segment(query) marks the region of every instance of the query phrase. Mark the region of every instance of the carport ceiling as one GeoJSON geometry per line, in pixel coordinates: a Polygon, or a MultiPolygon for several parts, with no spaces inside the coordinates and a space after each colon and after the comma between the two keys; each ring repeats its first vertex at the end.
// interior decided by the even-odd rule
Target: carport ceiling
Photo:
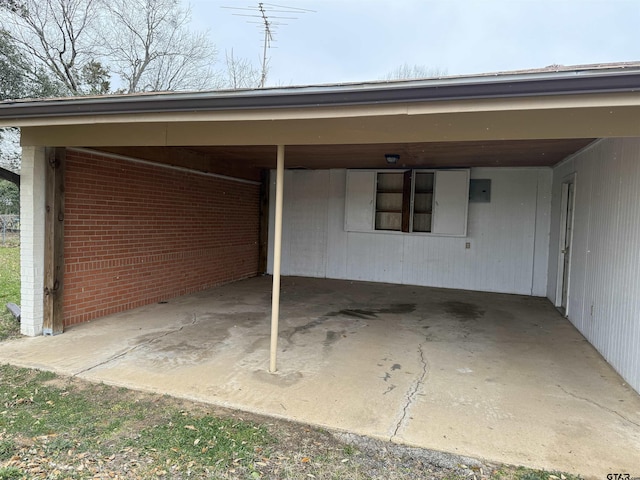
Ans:
{"type": "MultiPolygon", "coordinates": [[[[595,139],[578,139],[524,140],[413,143],[356,144],[346,145],[290,145],[286,147],[285,164],[287,168],[321,169],[326,168],[390,168],[385,159],[385,154],[400,154],[400,162],[392,167],[485,167],[490,166],[513,167],[552,166],[589,144],[595,139]]],[[[98,150],[159,162],[206,170],[216,171],[221,165],[240,167],[275,168],[276,146],[193,146],[189,147],[105,147],[98,150]]]]}

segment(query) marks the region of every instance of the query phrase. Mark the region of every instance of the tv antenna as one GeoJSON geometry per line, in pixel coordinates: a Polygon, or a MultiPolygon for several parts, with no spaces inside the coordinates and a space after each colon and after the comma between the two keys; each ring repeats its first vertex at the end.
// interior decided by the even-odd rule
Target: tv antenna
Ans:
{"type": "Polygon", "coordinates": [[[271,14],[299,15],[309,13],[314,13],[316,11],[302,8],[258,2],[257,7],[235,7],[223,6],[222,8],[240,11],[241,13],[232,13],[236,16],[251,18],[246,22],[256,24],[263,34],[263,48],[260,85],[260,89],[264,87],[266,82],[268,66],[268,60],[267,53],[269,49],[274,48],[272,44],[276,41],[274,37],[278,27],[289,24],[280,20],[298,20],[297,16],[276,16],[271,14]]]}

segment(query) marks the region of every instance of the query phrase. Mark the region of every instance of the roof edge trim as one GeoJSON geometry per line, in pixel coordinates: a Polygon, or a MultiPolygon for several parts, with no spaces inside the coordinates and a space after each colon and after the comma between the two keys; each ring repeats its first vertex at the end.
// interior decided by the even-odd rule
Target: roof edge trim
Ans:
{"type": "Polygon", "coordinates": [[[369,105],[475,99],[485,99],[584,94],[625,93],[640,91],[640,70],[622,70],[613,72],[575,75],[547,76],[518,78],[518,76],[472,79],[466,82],[453,82],[443,79],[426,82],[358,87],[348,86],[285,90],[280,89],[237,92],[207,92],[93,97],[7,102],[0,104],[0,119],[15,119],[82,116],[151,113],[222,111],[241,110],[303,108],[369,105]]]}

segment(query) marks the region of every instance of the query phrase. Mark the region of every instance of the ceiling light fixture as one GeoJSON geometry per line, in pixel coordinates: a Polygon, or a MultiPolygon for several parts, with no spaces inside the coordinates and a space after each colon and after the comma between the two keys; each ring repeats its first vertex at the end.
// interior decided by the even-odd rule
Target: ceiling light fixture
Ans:
{"type": "Polygon", "coordinates": [[[400,157],[400,155],[396,154],[385,154],[385,157],[387,164],[396,164],[398,161],[400,157]]]}

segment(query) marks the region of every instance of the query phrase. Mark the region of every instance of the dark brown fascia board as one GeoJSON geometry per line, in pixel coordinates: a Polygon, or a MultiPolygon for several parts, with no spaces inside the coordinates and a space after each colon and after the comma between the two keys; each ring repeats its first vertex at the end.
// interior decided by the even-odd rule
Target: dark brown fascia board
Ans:
{"type": "Polygon", "coordinates": [[[177,93],[164,93],[94,97],[79,97],[60,99],[0,102],[0,117],[16,119],[28,118],[151,113],[193,112],[349,106],[477,99],[511,98],[558,95],[640,92],[640,69],[627,69],[618,71],[558,72],[539,75],[510,75],[491,77],[468,77],[420,81],[312,87],[296,87],[260,90],[177,93]]]}
{"type": "Polygon", "coordinates": [[[13,183],[18,186],[19,189],[20,185],[20,175],[4,168],[0,167],[0,179],[5,180],[6,180],[13,183]]]}

